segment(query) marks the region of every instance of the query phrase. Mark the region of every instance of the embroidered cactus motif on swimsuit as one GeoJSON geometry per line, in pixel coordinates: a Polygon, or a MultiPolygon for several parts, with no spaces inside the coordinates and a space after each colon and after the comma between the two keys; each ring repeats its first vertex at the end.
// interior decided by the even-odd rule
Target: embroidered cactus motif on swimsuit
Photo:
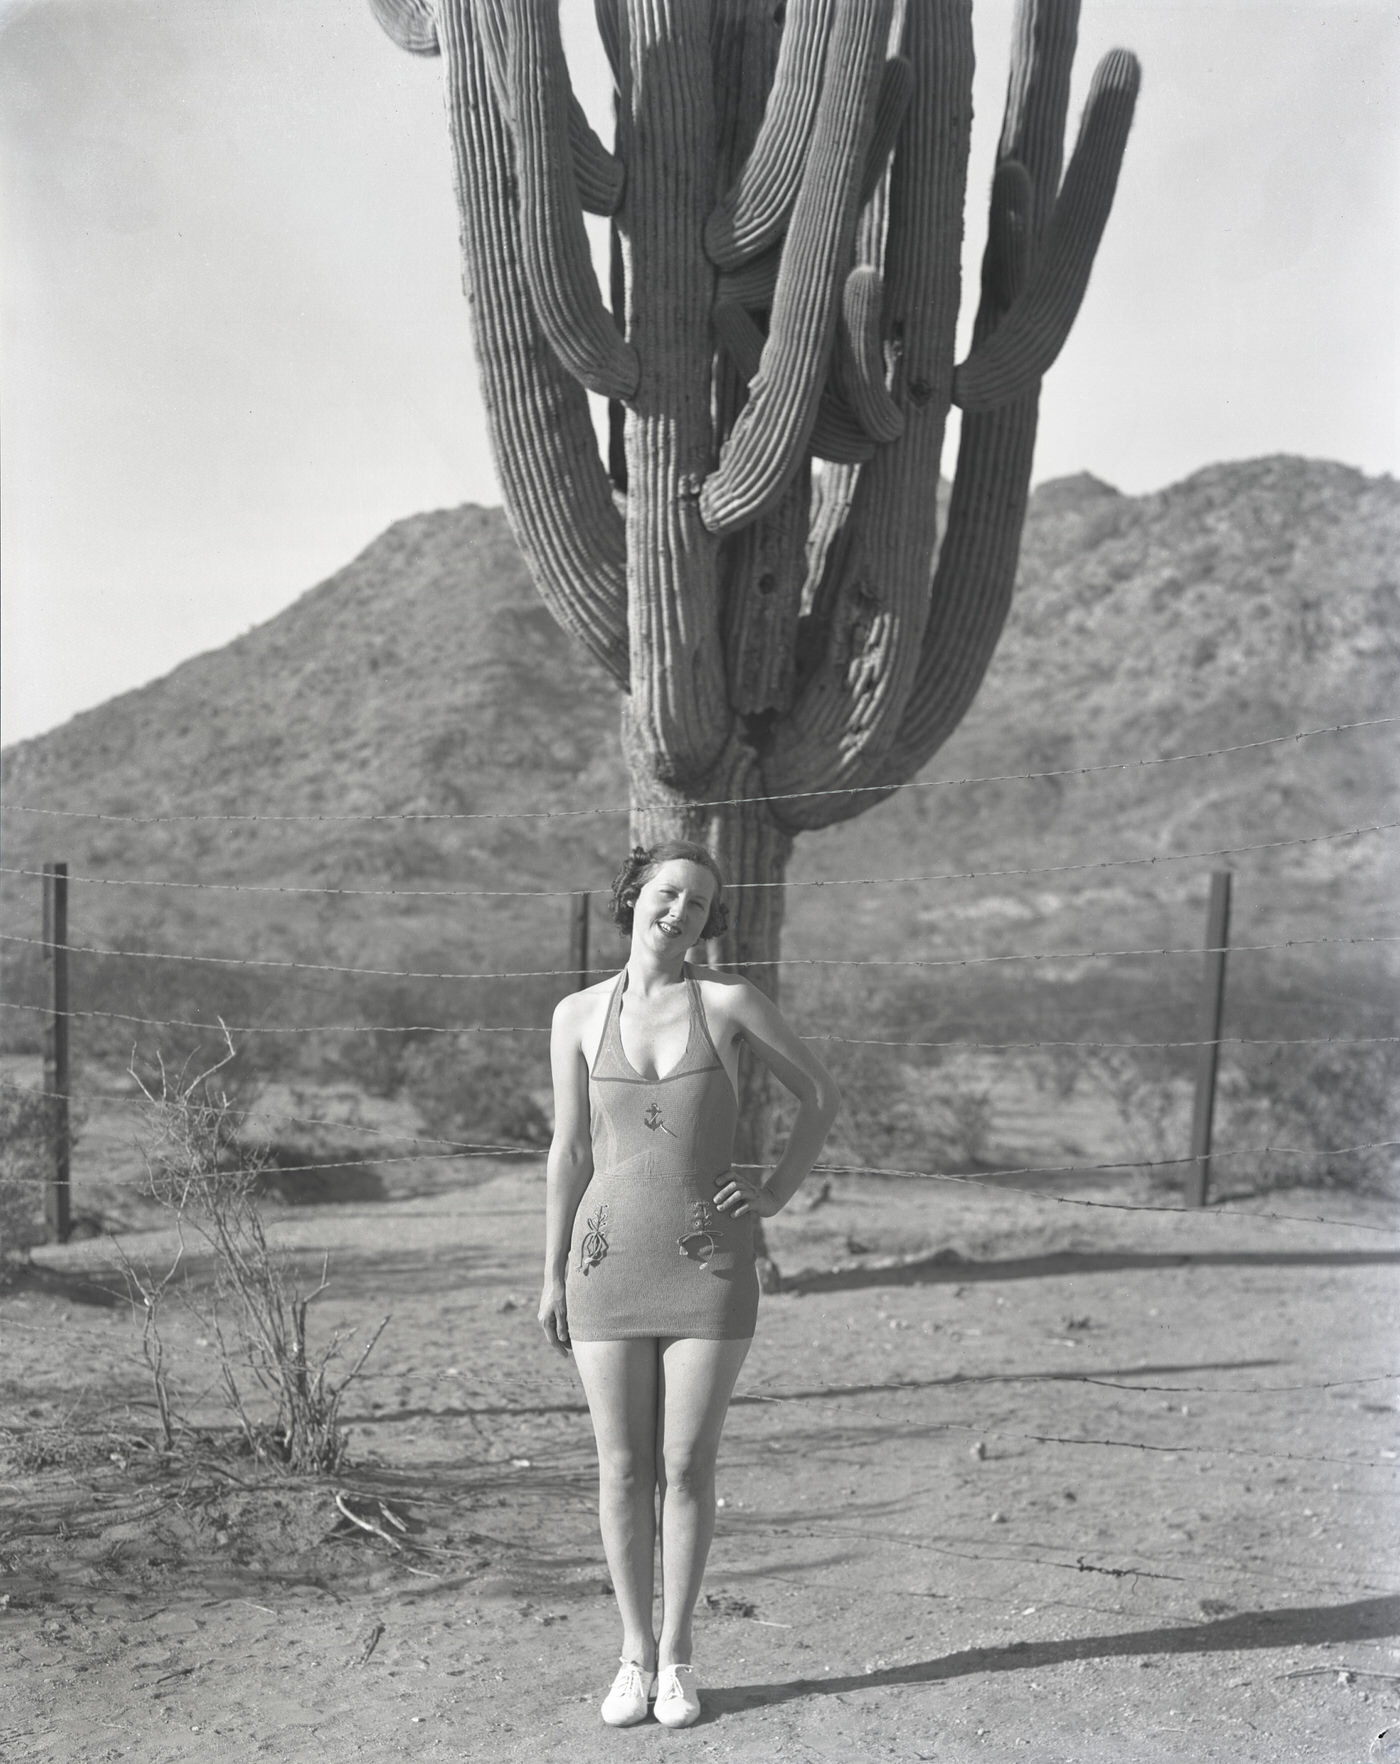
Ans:
{"type": "Polygon", "coordinates": [[[606,1232],[608,1225],[608,1209],[605,1204],[594,1214],[586,1218],[586,1230],[580,1245],[580,1269],[585,1275],[593,1268],[599,1265],[608,1252],[609,1247],[606,1232]]]}
{"type": "Polygon", "coordinates": [[[717,1210],[710,1202],[701,1199],[694,1202],[691,1209],[691,1229],[678,1239],[680,1254],[708,1266],[716,1250],[716,1234],[720,1224],[720,1217],[717,1210]],[[697,1245],[697,1240],[703,1240],[703,1248],[690,1246],[697,1245]]]}

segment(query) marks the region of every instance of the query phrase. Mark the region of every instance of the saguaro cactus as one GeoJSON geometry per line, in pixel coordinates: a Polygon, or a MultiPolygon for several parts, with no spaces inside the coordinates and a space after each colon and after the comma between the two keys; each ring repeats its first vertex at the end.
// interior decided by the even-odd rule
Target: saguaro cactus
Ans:
{"type": "MultiPolygon", "coordinates": [[[[980,302],[969,356],[954,363],[973,62],[970,0],[596,0],[596,17],[616,81],[616,145],[611,153],[592,133],[570,91],[555,0],[371,0],[380,22],[404,49],[442,55],[475,346],[507,513],[541,594],[620,689],[636,834],[708,839],[739,887],[723,960],[766,965],[779,954],[784,874],[795,834],[857,814],[919,770],[956,726],[979,687],[1009,609],[1031,468],[1040,386],[1077,313],[1113,197],[1140,78],[1134,57],[1115,50],[1097,67],[1070,166],[1060,178],[1078,0],[1021,0],[990,209],[980,302]],[[954,403],[963,411],[957,470],[941,546],[936,497],[946,417],[954,403]],[[596,285],[583,211],[610,214],[614,249],[609,302],[596,285]],[[612,445],[601,458],[586,392],[610,400],[612,445]]],[[[753,979],[774,990],[776,969],[756,964],[753,979]]]]}

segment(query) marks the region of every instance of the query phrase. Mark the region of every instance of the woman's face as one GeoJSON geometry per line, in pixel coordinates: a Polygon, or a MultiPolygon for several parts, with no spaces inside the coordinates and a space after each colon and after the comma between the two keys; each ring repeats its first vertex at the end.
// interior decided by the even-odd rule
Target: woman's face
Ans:
{"type": "Polygon", "coordinates": [[[711,909],[717,886],[714,875],[704,866],[684,859],[670,859],[661,864],[643,883],[634,908],[633,937],[658,950],[679,949],[684,952],[699,941],[711,909]]]}

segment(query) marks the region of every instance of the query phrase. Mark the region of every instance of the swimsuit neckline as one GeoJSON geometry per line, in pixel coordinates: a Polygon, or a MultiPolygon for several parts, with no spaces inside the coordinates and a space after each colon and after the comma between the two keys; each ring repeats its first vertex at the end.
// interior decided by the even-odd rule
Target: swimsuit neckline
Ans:
{"type": "Polygon", "coordinates": [[[621,1059],[634,1078],[643,1083],[652,1084],[663,1083],[680,1074],[690,1056],[695,1040],[696,1018],[700,1005],[697,983],[686,962],[682,968],[683,982],[686,986],[689,1010],[687,1041],[680,1057],[666,1074],[643,1075],[627,1055],[621,1029],[621,1016],[622,1000],[628,985],[628,973],[625,967],[621,972],[615,992],[611,1011],[616,1023],[616,1042],[621,1059]]]}

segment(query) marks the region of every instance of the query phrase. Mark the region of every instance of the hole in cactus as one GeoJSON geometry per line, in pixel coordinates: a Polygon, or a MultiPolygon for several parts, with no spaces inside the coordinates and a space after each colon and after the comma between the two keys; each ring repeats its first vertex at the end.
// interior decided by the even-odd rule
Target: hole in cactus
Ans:
{"type": "Polygon", "coordinates": [[[775,574],[771,572],[764,572],[758,578],[756,585],[758,593],[767,596],[775,590],[777,583],[775,574]]]}
{"type": "Polygon", "coordinates": [[[926,381],[920,379],[909,383],[908,394],[911,402],[917,407],[922,408],[929,400],[932,394],[932,389],[926,381]]]}
{"type": "Polygon", "coordinates": [[[761,755],[767,751],[772,744],[774,726],[777,720],[778,713],[776,709],[770,708],[744,716],[743,720],[746,741],[754,752],[761,755]]]}

